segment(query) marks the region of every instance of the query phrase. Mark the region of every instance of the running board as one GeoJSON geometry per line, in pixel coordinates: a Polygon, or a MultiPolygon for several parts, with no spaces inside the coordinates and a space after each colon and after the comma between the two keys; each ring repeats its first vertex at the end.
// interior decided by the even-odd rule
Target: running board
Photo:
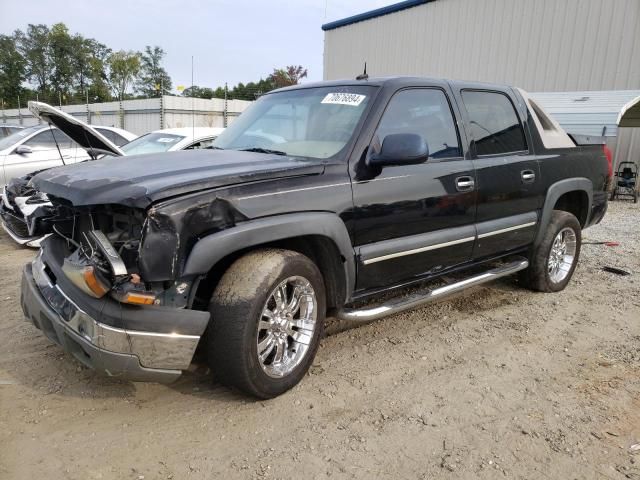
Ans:
{"type": "Polygon", "coordinates": [[[529,265],[528,260],[522,257],[517,257],[511,262],[466,279],[431,290],[415,293],[406,297],[396,297],[381,305],[357,309],[344,307],[333,313],[333,317],[343,320],[366,322],[377,320],[390,315],[400,313],[449,296],[468,288],[480,285],[517,272],[526,269],[529,265]]]}

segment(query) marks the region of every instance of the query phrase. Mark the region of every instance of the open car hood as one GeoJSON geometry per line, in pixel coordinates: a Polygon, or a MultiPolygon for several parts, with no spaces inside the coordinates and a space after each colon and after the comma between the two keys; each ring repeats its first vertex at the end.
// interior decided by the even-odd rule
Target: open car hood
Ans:
{"type": "Polygon", "coordinates": [[[38,118],[56,127],[63,132],[84,149],[94,158],[100,154],[108,154],[117,156],[121,156],[125,155],[121,149],[97,131],[90,126],[68,114],[43,102],[29,101],[28,107],[32,114],[38,118]]]}

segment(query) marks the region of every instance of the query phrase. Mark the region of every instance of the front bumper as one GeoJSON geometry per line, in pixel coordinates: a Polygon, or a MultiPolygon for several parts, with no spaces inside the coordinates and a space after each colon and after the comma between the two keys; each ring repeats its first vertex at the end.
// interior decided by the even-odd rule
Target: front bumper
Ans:
{"type": "Polygon", "coordinates": [[[11,205],[8,199],[7,192],[7,187],[5,186],[1,194],[0,203],[0,217],[2,220],[2,226],[6,233],[18,244],[34,248],[39,248],[41,243],[49,234],[47,233],[36,232],[33,235],[29,233],[29,227],[23,215],[18,211],[18,207],[11,205]]]}
{"type": "MultiPolygon", "coordinates": [[[[200,334],[186,334],[171,332],[159,332],[135,330],[127,327],[125,318],[121,318],[122,328],[102,323],[88,313],[70,298],[78,292],[64,292],[40,254],[33,263],[25,266],[22,279],[21,304],[26,318],[38,328],[51,340],[73,355],[79,361],[90,368],[107,375],[135,381],[169,382],[175,380],[189,365],[207,322],[202,322],[203,316],[193,316],[199,323],[193,327],[200,334]]],[[[185,316],[195,313],[205,314],[208,322],[208,314],[185,310],[185,316]]],[[[156,310],[156,315],[161,315],[161,310],[156,310]]]]}

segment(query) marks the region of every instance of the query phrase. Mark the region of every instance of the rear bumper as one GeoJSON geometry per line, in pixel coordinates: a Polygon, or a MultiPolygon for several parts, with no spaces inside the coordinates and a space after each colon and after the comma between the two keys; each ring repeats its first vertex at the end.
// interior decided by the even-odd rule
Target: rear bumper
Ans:
{"type": "MultiPolygon", "coordinates": [[[[27,264],[23,271],[21,294],[21,304],[26,318],[44,333],[50,340],[59,345],[86,366],[106,375],[134,381],[152,381],[165,383],[175,380],[189,365],[206,324],[193,326],[200,334],[188,334],[135,330],[126,327],[126,319],[122,317],[123,329],[100,322],[71,299],[75,292],[64,291],[53,279],[40,254],[32,264],[27,264]]],[[[185,310],[186,317],[195,312],[185,310]]],[[[156,315],[162,316],[161,311],[156,310],[156,315]]],[[[202,318],[193,317],[197,322],[202,318]]]]}

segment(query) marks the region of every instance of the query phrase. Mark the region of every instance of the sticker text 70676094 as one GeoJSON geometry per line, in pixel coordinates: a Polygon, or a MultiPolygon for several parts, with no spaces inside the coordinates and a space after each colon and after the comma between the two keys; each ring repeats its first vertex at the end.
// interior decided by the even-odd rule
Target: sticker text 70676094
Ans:
{"type": "Polygon", "coordinates": [[[353,93],[341,93],[337,92],[327,94],[321,102],[323,104],[337,104],[353,106],[359,106],[366,97],[366,95],[357,94],[353,93]]]}

